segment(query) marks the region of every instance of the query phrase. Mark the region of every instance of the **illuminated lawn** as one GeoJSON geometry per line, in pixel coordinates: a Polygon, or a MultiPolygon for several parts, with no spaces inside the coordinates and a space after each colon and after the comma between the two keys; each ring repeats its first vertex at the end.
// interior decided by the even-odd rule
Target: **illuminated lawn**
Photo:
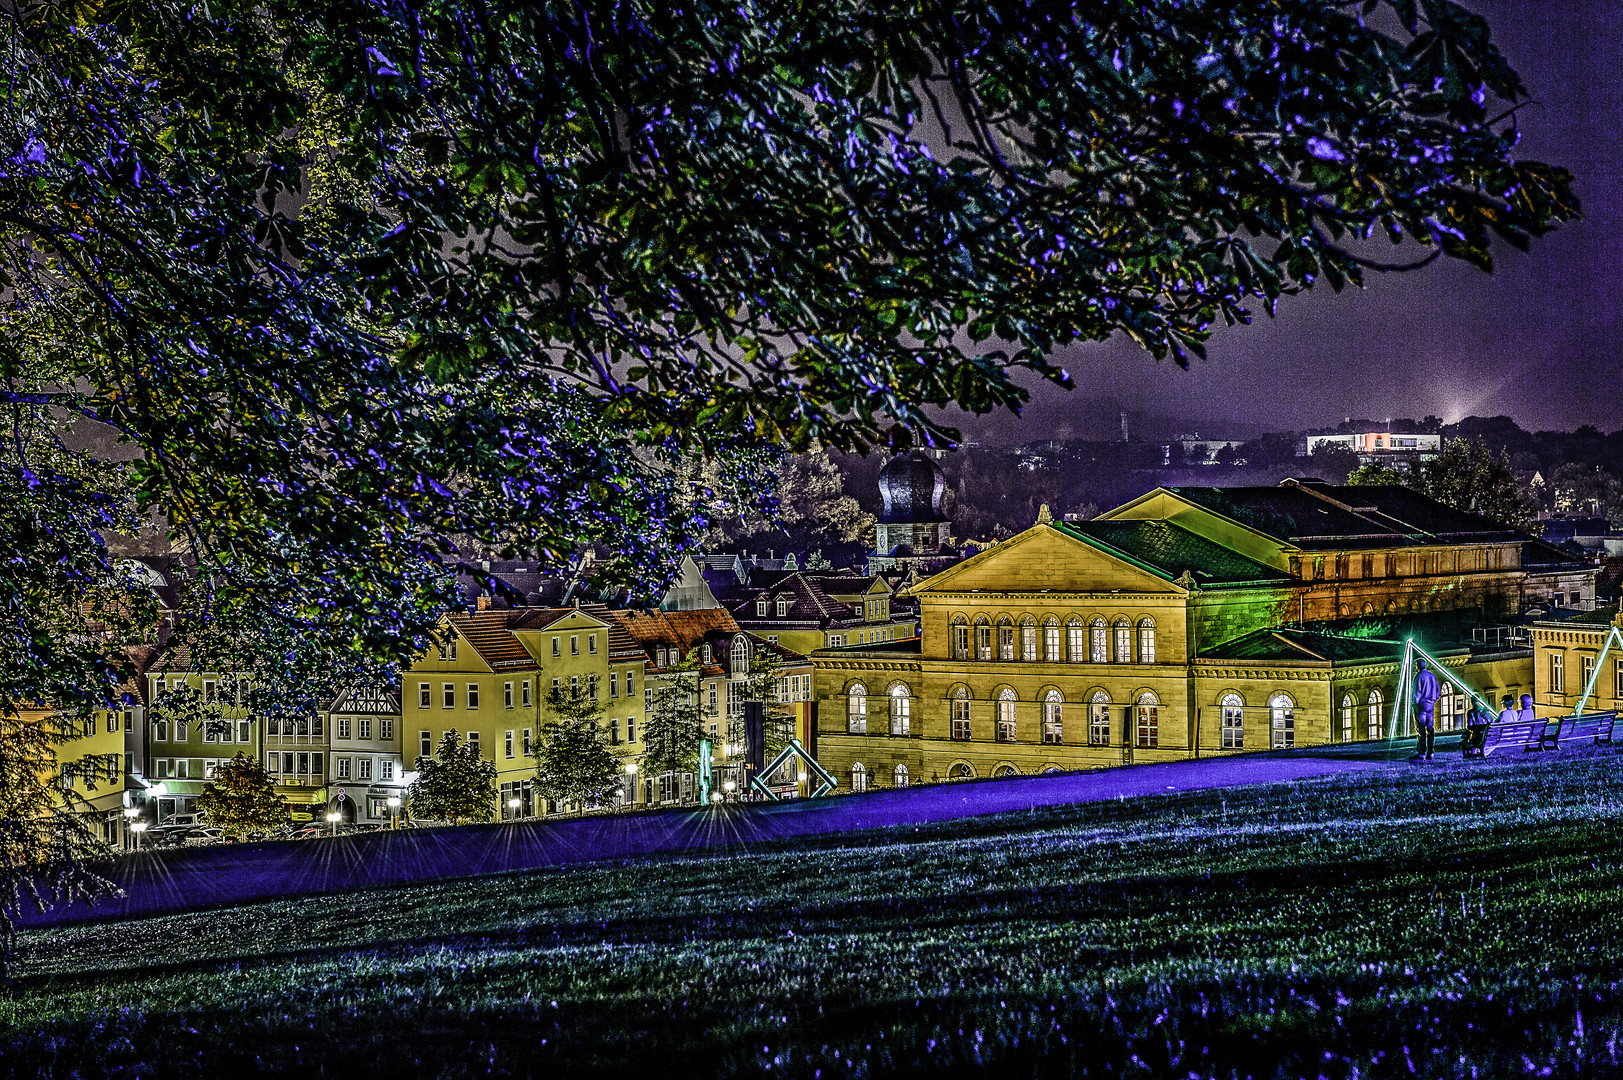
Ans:
{"type": "Polygon", "coordinates": [[[752,851],[430,884],[25,933],[22,983],[0,1014],[0,1061],[8,1075],[234,1076],[293,1070],[312,1076],[786,1075],[829,1078],[918,1071],[940,1075],[1399,1076],[1596,1075],[1620,1070],[1623,1034],[1623,754],[1564,750],[1551,758],[1390,770],[1271,786],[1163,796],[759,847],[752,851]]]}

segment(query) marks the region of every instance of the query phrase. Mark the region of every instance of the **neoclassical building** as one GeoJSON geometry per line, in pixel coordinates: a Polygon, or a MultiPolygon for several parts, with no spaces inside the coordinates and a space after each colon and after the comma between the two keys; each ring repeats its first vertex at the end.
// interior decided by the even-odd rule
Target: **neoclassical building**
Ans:
{"type": "MultiPolygon", "coordinates": [[[[849,789],[1005,774],[1077,769],[1386,737],[1404,642],[1410,636],[1484,695],[1532,689],[1531,653],[1487,629],[1522,611],[1529,576],[1521,557],[1529,538],[1494,521],[1455,511],[1400,487],[1335,487],[1315,481],[1287,481],[1276,488],[1160,488],[1090,522],[1055,522],[1044,512],[1034,527],[915,586],[923,629],[915,640],[814,652],[819,760],[849,789]]],[[[1465,696],[1449,694],[1438,706],[1443,730],[1463,723],[1465,696]]]]}

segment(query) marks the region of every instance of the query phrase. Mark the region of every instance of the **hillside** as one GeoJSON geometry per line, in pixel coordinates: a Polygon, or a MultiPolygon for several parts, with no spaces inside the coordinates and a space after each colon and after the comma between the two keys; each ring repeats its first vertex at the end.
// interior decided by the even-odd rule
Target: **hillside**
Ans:
{"type": "Polygon", "coordinates": [[[26,931],[20,941],[23,977],[0,1013],[0,1055],[12,1075],[223,1076],[299,1070],[314,1075],[473,1076],[674,1075],[1222,1075],[1431,1076],[1616,1073],[1623,1013],[1617,926],[1623,913],[1623,757],[1610,749],[1419,768],[1403,766],[1276,784],[1160,795],[754,845],[740,849],[310,897],[192,913],[26,931]]]}

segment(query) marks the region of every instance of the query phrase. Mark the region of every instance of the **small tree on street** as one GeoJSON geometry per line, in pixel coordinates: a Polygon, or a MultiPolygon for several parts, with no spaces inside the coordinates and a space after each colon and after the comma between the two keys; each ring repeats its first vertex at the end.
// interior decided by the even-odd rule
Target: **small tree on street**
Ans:
{"type": "Polygon", "coordinates": [[[610,800],[621,784],[622,770],[617,758],[604,743],[601,728],[603,706],[590,691],[577,685],[566,688],[556,687],[548,691],[545,702],[549,718],[543,727],[537,753],[537,789],[542,797],[557,802],[575,802],[588,809],[610,800]]]}
{"type": "Polygon", "coordinates": [[[251,831],[272,829],[289,822],[289,810],[285,801],[276,793],[273,780],[257,760],[250,760],[239,752],[230,760],[221,763],[213,780],[206,785],[198,800],[198,808],[211,826],[220,828],[226,839],[238,839],[251,831]]]}
{"type": "Polygon", "coordinates": [[[483,758],[478,744],[471,741],[463,742],[457,729],[446,730],[433,757],[418,757],[414,767],[418,775],[408,790],[408,804],[413,817],[461,824],[489,821],[493,815],[495,794],[493,787],[497,774],[496,764],[483,758]]]}
{"type": "Polygon", "coordinates": [[[688,655],[653,682],[644,724],[644,750],[642,766],[648,776],[658,776],[668,772],[693,772],[698,769],[700,744],[703,737],[703,713],[699,698],[699,661],[691,650],[688,655]]]}

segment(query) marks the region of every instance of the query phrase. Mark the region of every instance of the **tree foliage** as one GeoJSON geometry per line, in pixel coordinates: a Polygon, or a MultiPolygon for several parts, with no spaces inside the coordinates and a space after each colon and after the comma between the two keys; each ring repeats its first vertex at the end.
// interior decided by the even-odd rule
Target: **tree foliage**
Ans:
{"type": "Polygon", "coordinates": [[[624,777],[620,761],[604,742],[602,728],[603,705],[590,689],[576,685],[549,688],[545,701],[547,719],[543,726],[537,752],[537,791],[542,797],[558,803],[570,803],[589,809],[609,804],[621,787],[624,777]]]}
{"type": "Polygon", "coordinates": [[[64,417],[91,417],[124,438],[137,458],[116,485],[25,440],[0,452],[0,523],[20,536],[17,570],[55,604],[23,616],[22,660],[6,655],[6,692],[112,686],[117,657],[67,645],[77,598],[114,580],[99,532],[128,512],[159,508],[218,590],[239,587],[260,607],[288,612],[335,645],[409,659],[432,629],[414,610],[419,565],[458,534],[500,551],[559,553],[594,539],[623,554],[617,573],[650,575],[710,525],[683,462],[729,445],[858,448],[941,438],[933,407],[1018,408],[1020,369],[1066,385],[1056,350],[1124,333],[1156,358],[1198,355],[1211,328],[1323,282],[1339,290],[1374,266],[1446,255],[1488,269],[1495,238],[1518,247],[1577,212],[1566,172],[1513,155],[1523,87],[1476,16],[1450,0],[1276,0],[1268,4],[1093,0],[1055,7],[1000,0],[937,4],[835,0],[822,4],[358,3],[348,0],[12,4],[0,16],[9,87],[0,129],[0,407],[51,442],[64,417]],[[71,652],[94,679],[63,679],[52,652],[71,652]]]}
{"type": "Polygon", "coordinates": [[[117,892],[116,886],[88,866],[88,860],[106,850],[92,831],[83,806],[68,783],[61,781],[55,745],[65,734],[44,723],[0,715],[0,978],[8,974],[15,934],[15,917],[27,903],[43,909],[52,903],[72,899],[87,902],[117,892]]]}
{"type": "Polygon", "coordinates": [[[462,740],[458,731],[453,728],[444,733],[433,757],[418,757],[414,766],[417,776],[407,790],[407,807],[414,818],[459,824],[483,822],[492,819],[496,795],[493,785],[497,777],[496,764],[484,757],[477,743],[462,740]]]}
{"type": "Polygon", "coordinates": [[[260,764],[238,752],[233,758],[220,764],[213,779],[205,786],[197,801],[197,807],[211,826],[220,828],[226,839],[238,839],[252,831],[266,831],[287,823],[290,818],[289,806],[276,792],[273,780],[260,764]]]}
{"type": "Polygon", "coordinates": [[[1524,494],[1504,452],[1496,454],[1483,443],[1465,439],[1446,439],[1438,455],[1428,460],[1414,461],[1403,474],[1388,466],[1376,463],[1361,466],[1348,477],[1351,484],[1385,484],[1400,483],[1455,509],[1477,514],[1523,529],[1532,526],[1536,508],[1524,494]]]}
{"type": "Polygon", "coordinates": [[[650,691],[643,727],[643,752],[641,768],[647,776],[658,776],[668,772],[697,772],[699,765],[700,744],[703,738],[703,707],[700,700],[699,662],[695,651],[690,651],[688,655],[668,667],[664,673],[649,679],[650,691]]]}

